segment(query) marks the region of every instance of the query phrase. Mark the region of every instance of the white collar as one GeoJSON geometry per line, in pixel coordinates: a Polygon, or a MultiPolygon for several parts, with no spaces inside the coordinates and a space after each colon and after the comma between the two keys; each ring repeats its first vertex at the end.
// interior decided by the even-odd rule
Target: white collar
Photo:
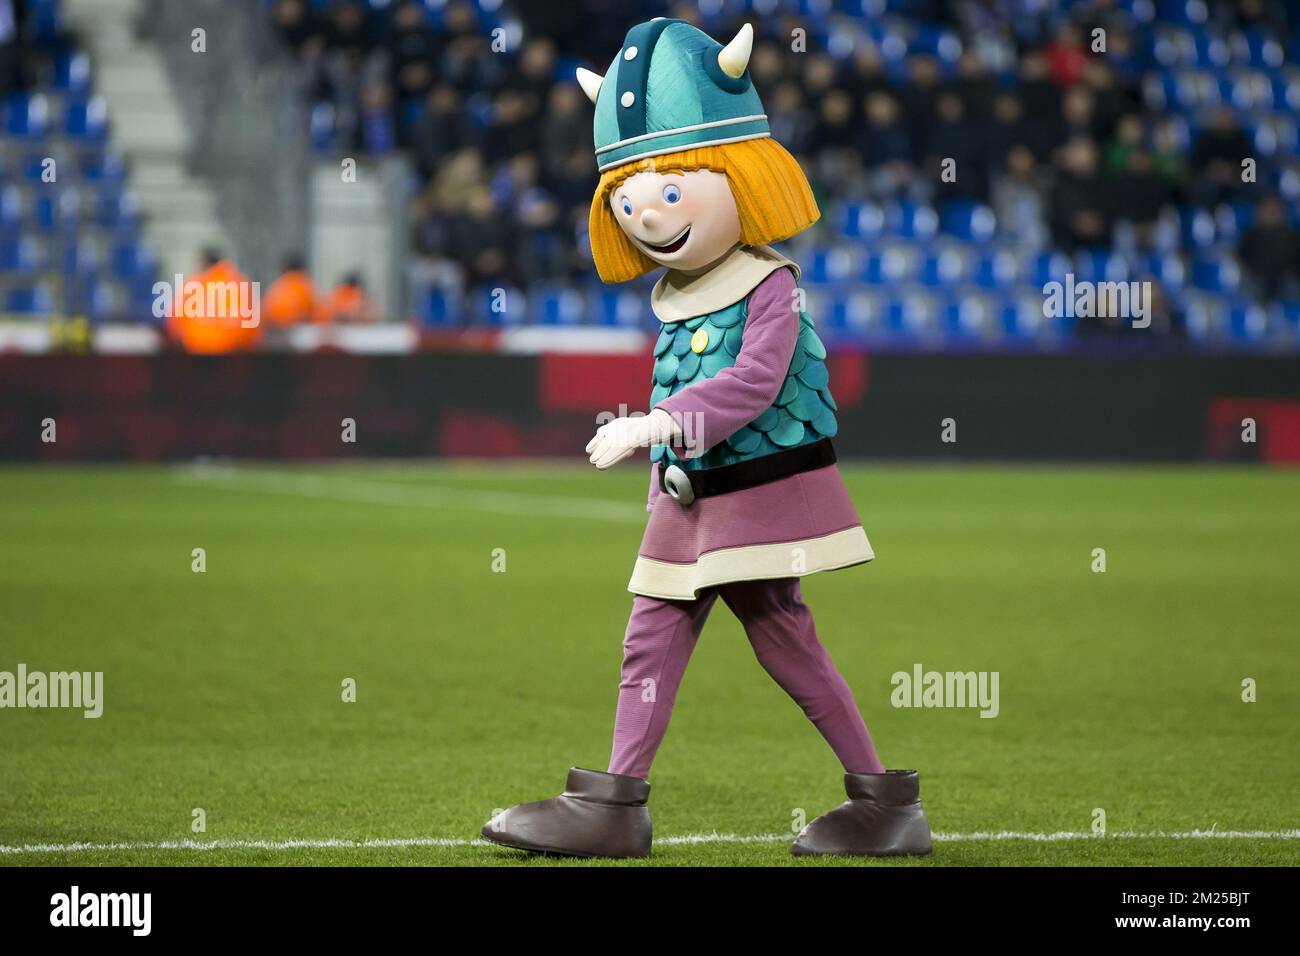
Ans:
{"type": "Polygon", "coordinates": [[[662,323],[674,323],[718,311],[743,299],[769,275],[781,267],[792,267],[797,281],[800,271],[796,264],[768,246],[751,246],[739,245],[722,257],[705,273],[690,275],[669,269],[656,282],[651,293],[651,309],[662,323]]]}

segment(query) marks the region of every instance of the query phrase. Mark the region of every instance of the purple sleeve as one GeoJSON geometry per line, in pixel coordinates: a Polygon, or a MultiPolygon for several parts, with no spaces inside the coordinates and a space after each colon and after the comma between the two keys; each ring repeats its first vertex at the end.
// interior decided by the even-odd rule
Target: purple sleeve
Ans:
{"type": "Polygon", "coordinates": [[[654,507],[655,502],[660,492],[658,481],[658,463],[652,462],[650,466],[650,480],[647,501],[647,512],[652,512],[654,507]]]}
{"type": "Polygon", "coordinates": [[[772,405],[784,381],[799,334],[800,323],[794,300],[795,280],[790,268],[782,267],[772,273],[750,292],[742,346],[733,366],[722,370],[714,377],[698,381],[660,402],[657,406],[672,414],[686,433],[690,447],[678,453],[685,457],[696,457],[752,421],[772,405]]]}

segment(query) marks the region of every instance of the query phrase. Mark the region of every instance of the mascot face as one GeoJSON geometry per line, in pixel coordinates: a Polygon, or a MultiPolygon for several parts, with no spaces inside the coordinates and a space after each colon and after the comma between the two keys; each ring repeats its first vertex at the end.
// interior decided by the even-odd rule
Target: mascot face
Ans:
{"type": "Polygon", "coordinates": [[[656,263],[674,270],[688,273],[706,269],[740,242],[741,228],[738,210],[726,176],[710,170],[694,170],[682,173],[637,172],[611,191],[609,200],[616,220],[630,241],[656,263]]]}

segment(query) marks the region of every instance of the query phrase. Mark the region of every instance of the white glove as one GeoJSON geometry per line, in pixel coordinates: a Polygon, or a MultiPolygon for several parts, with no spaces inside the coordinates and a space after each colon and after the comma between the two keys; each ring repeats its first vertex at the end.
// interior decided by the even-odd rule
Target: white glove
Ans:
{"type": "Polygon", "coordinates": [[[617,418],[599,427],[585,449],[596,468],[604,470],[627,458],[639,448],[655,444],[668,444],[682,432],[670,414],[660,409],[655,409],[649,415],[617,418]]]}

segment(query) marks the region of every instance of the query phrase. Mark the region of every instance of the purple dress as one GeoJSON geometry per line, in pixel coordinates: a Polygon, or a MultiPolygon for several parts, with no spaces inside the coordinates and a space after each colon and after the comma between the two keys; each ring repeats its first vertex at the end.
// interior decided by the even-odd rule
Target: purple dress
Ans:
{"type": "MultiPolygon", "coordinates": [[[[744,490],[698,499],[686,507],[659,490],[657,468],[652,467],[648,507],[650,515],[628,590],[636,594],[667,599],[693,599],[703,589],[728,582],[795,577],[867,562],[874,556],[837,466],[832,465],[744,490]]],[[[797,282],[790,268],[777,268],[750,290],[742,345],[734,365],[661,401],[658,406],[682,421],[700,422],[702,434],[696,435],[695,453],[702,453],[757,417],[772,405],[786,376],[799,334],[799,315],[790,307],[797,282]]]]}

